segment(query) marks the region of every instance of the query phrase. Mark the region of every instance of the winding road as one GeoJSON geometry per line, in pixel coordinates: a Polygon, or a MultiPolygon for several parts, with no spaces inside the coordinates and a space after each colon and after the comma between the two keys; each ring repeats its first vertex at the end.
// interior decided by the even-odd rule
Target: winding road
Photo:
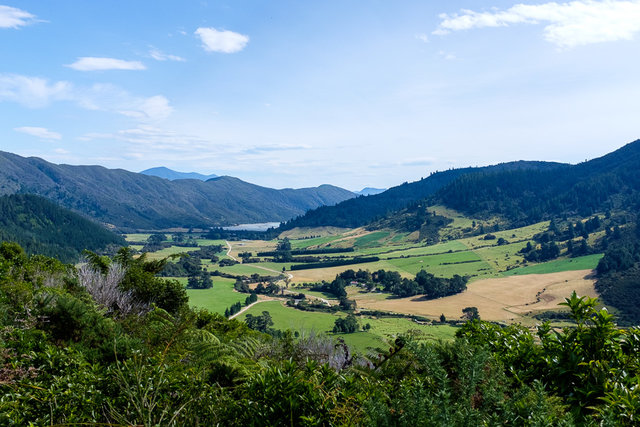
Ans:
{"type": "MultiPolygon", "coordinates": [[[[266,271],[278,274],[286,274],[289,281],[295,277],[291,273],[279,271],[274,270],[263,266],[255,265],[251,265],[252,267],[260,269],[266,271]]],[[[244,307],[237,313],[230,317],[230,319],[234,318],[254,305],[260,302],[266,301],[268,300],[261,300],[251,304],[248,306],[244,307]]],[[[228,240],[225,240],[226,245],[228,246],[227,255],[229,257],[235,261],[239,261],[235,257],[231,255],[232,246],[228,240]]],[[[329,300],[319,297],[311,295],[307,296],[321,301],[328,306],[332,306],[329,300]]],[[[288,294],[298,294],[287,289],[284,292],[288,294]]],[[[284,280],[280,280],[281,283],[284,280]]]]}

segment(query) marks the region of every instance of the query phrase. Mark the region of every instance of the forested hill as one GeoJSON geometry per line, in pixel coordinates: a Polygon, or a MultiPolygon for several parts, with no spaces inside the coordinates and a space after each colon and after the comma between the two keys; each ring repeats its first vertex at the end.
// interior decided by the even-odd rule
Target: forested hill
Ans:
{"type": "Polygon", "coordinates": [[[314,188],[276,190],[255,185],[230,177],[219,177],[204,182],[197,180],[179,180],[173,181],[117,169],[109,169],[98,166],[82,166],[56,165],[37,158],[25,158],[10,153],[0,152],[0,195],[19,193],[29,193],[43,196],[65,207],[82,213],[103,222],[112,224],[122,228],[141,229],[159,229],[173,227],[221,226],[242,223],[254,223],[286,220],[322,205],[333,204],[355,196],[352,192],[334,186],[324,185],[314,188]]]}
{"type": "Polygon", "coordinates": [[[83,250],[100,251],[109,245],[122,246],[126,244],[122,237],[87,219],[66,209],[61,208],[55,204],[41,197],[30,195],[13,195],[0,197],[0,241],[11,241],[19,243],[28,253],[55,256],[66,262],[76,261],[83,250]]]}
{"type": "Polygon", "coordinates": [[[385,216],[389,213],[403,208],[412,203],[429,197],[445,186],[463,175],[481,172],[504,171],[545,171],[560,170],[569,166],[560,163],[544,162],[516,161],[485,167],[475,167],[455,169],[433,173],[429,177],[410,183],[406,183],[389,189],[382,193],[369,196],[362,196],[344,201],[334,206],[323,206],[310,211],[302,216],[287,222],[280,229],[285,230],[297,227],[332,226],[345,227],[358,227],[385,216]]]}
{"type": "Polygon", "coordinates": [[[461,176],[440,190],[430,202],[440,203],[470,215],[503,215],[515,225],[520,225],[554,217],[575,214],[587,216],[594,212],[615,209],[632,209],[640,204],[640,139],[605,156],[568,167],[546,170],[481,171],[477,173],[461,176]]]}

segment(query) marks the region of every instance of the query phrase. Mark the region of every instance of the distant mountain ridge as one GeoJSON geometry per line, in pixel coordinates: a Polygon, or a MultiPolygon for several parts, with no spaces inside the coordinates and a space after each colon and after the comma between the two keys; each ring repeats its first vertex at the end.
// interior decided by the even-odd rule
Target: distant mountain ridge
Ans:
{"type": "Polygon", "coordinates": [[[275,190],[248,183],[232,177],[217,177],[204,182],[197,180],[169,180],[118,169],[109,169],[99,166],[81,166],[57,165],[35,157],[26,158],[10,153],[0,152],[0,195],[20,193],[36,194],[47,198],[63,206],[105,223],[112,224],[123,229],[161,229],[173,227],[199,227],[222,226],[244,223],[281,222],[322,205],[331,205],[355,196],[352,192],[335,186],[323,185],[313,188],[275,190]]]}
{"type": "Polygon", "coordinates": [[[193,172],[180,172],[164,167],[156,167],[148,169],[139,172],[142,174],[150,176],[154,176],[170,180],[187,179],[194,179],[204,181],[214,178],[218,177],[218,175],[212,174],[208,175],[204,175],[199,173],[193,172]]]}
{"type": "Polygon", "coordinates": [[[358,195],[365,196],[379,194],[387,190],[385,189],[381,189],[369,187],[366,187],[359,191],[355,191],[354,193],[358,195]]]}

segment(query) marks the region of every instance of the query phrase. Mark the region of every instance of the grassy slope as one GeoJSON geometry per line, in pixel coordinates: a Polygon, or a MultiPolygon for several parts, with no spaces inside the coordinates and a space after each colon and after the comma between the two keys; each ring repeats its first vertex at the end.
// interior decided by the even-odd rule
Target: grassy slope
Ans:
{"type": "Polygon", "coordinates": [[[595,269],[603,254],[593,254],[575,258],[567,258],[554,260],[546,263],[532,265],[510,270],[503,273],[503,276],[534,274],[544,274],[567,271],[578,270],[595,269]]]}
{"type": "MultiPolygon", "coordinates": [[[[213,312],[224,313],[225,309],[237,302],[243,303],[248,295],[236,292],[235,293],[233,285],[236,280],[220,277],[213,277],[213,287],[210,289],[187,289],[190,304],[195,307],[205,308],[213,312]]],[[[187,278],[178,278],[178,280],[186,286],[187,278]]]]}
{"type": "Polygon", "coordinates": [[[280,301],[268,301],[255,305],[238,317],[241,321],[247,314],[258,315],[265,311],[269,312],[274,322],[274,328],[285,330],[290,329],[304,334],[312,331],[324,333],[334,336],[344,337],[346,343],[361,353],[366,353],[368,348],[384,346],[384,339],[389,339],[408,330],[415,330],[417,335],[429,339],[451,339],[456,329],[448,325],[421,325],[406,319],[386,318],[381,319],[363,318],[359,319],[361,324],[369,323],[371,327],[370,332],[359,332],[351,334],[336,334],[330,333],[337,318],[345,314],[336,315],[327,313],[301,311],[285,306],[280,301]]]}

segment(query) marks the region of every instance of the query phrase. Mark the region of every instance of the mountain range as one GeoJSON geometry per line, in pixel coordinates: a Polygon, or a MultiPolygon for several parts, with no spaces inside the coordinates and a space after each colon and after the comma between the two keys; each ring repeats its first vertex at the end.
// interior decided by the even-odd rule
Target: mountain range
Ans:
{"type": "Polygon", "coordinates": [[[202,181],[206,181],[210,179],[218,177],[218,175],[212,174],[208,175],[204,175],[199,173],[193,172],[181,172],[175,171],[165,167],[156,167],[141,171],[140,173],[145,175],[154,176],[167,179],[171,181],[181,179],[194,179],[202,181]]]}
{"type": "Polygon", "coordinates": [[[477,217],[500,215],[510,222],[514,227],[559,216],[576,215],[586,216],[598,211],[617,209],[633,209],[640,206],[640,140],[636,140],[607,155],[575,165],[551,162],[516,161],[484,167],[452,169],[447,171],[434,173],[419,181],[403,184],[376,195],[362,196],[344,201],[333,206],[321,206],[285,223],[280,229],[284,230],[299,227],[333,226],[344,227],[358,227],[389,215],[412,204],[423,201],[428,205],[440,204],[477,217]]]}
{"type": "Polygon", "coordinates": [[[331,205],[355,196],[353,192],[327,184],[312,188],[276,190],[248,183],[233,177],[217,177],[207,181],[178,179],[174,181],[118,169],[109,169],[99,166],[81,166],[57,165],[35,157],[27,158],[5,152],[0,152],[0,195],[25,193],[43,196],[65,207],[107,224],[111,224],[123,230],[146,229],[162,229],[174,227],[199,227],[222,226],[244,223],[283,221],[322,205],[331,205]]]}

